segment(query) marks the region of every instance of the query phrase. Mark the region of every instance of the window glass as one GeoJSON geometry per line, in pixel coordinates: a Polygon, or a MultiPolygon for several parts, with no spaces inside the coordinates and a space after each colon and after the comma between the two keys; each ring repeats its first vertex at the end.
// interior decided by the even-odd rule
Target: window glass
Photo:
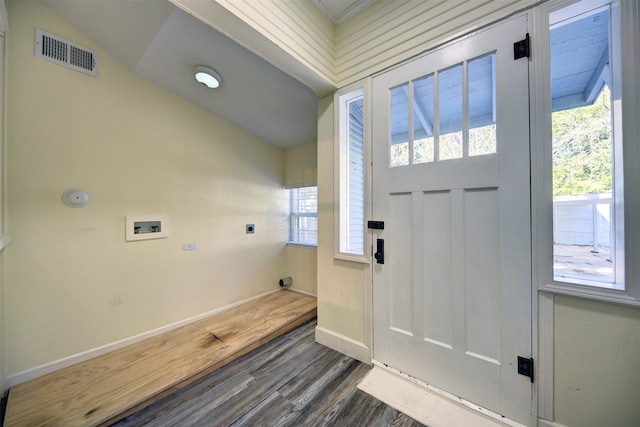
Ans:
{"type": "Polygon", "coordinates": [[[433,113],[434,105],[434,79],[433,75],[429,75],[414,82],[414,101],[415,99],[413,127],[414,125],[413,140],[414,147],[413,152],[413,163],[416,164],[435,161],[434,148],[433,113]]]}
{"type": "Polygon", "coordinates": [[[496,110],[495,87],[495,54],[491,54],[468,62],[468,96],[469,138],[469,156],[473,156],[496,153],[496,110]]]}
{"type": "Polygon", "coordinates": [[[608,7],[585,11],[574,8],[555,12],[550,27],[552,123],[553,234],[554,254],[554,278],[558,281],[624,290],[623,272],[616,265],[622,249],[622,225],[616,223],[616,210],[622,206],[622,165],[614,162],[614,152],[622,147],[614,136],[613,125],[615,115],[622,112],[613,108],[611,92],[613,65],[611,59],[610,12],[608,7]]]}
{"type": "Polygon", "coordinates": [[[445,160],[463,157],[463,139],[462,126],[463,104],[463,66],[461,64],[439,72],[439,160],[445,160]]]}
{"type": "Polygon", "coordinates": [[[290,230],[289,243],[317,246],[317,232],[318,228],[317,213],[317,187],[311,187],[295,188],[289,190],[290,207],[290,230]]]}
{"type": "Polygon", "coordinates": [[[408,82],[404,85],[391,89],[391,111],[390,160],[390,166],[393,167],[409,165],[409,117],[408,88],[408,82]]]}
{"type": "Polygon", "coordinates": [[[348,148],[347,153],[346,183],[347,191],[345,227],[346,234],[342,251],[348,253],[363,255],[364,249],[364,132],[363,97],[361,96],[348,103],[348,123],[349,131],[347,144],[348,148]]]}

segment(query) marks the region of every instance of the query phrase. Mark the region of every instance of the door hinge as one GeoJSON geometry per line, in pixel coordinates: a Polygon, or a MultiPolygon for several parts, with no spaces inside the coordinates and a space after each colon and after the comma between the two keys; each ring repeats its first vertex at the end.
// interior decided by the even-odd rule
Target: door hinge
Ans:
{"type": "Polygon", "coordinates": [[[384,228],[384,221],[368,221],[367,226],[367,228],[372,229],[376,229],[383,230],[384,228]]]}
{"type": "Polygon", "coordinates": [[[518,356],[518,373],[525,376],[529,377],[532,384],[534,381],[534,362],[533,358],[527,358],[518,356]]]}
{"type": "Polygon", "coordinates": [[[514,60],[521,59],[519,58],[525,57],[530,58],[530,38],[529,33],[526,33],[525,39],[514,43],[514,60]]]}

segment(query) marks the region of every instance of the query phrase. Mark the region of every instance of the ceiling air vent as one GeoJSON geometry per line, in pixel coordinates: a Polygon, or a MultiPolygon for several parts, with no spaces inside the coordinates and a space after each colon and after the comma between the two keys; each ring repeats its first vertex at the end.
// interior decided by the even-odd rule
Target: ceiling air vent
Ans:
{"type": "Polygon", "coordinates": [[[94,76],[98,76],[97,59],[97,53],[94,51],[36,28],[35,51],[36,57],[94,76]]]}

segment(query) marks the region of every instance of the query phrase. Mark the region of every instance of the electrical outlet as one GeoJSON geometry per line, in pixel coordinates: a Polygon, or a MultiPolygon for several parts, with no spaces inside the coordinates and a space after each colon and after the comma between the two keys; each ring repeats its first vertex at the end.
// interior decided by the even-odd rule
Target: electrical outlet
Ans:
{"type": "Polygon", "coordinates": [[[183,250],[185,251],[196,250],[197,248],[197,242],[186,242],[184,243],[183,244],[183,250]]]}

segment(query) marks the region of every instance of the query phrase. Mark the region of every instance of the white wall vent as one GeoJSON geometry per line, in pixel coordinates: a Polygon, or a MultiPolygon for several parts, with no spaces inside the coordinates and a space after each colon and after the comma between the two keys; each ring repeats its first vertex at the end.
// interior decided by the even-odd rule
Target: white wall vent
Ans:
{"type": "Polygon", "coordinates": [[[97,53],[94,51],[39,29],[36,29],[35,48],[35,53],[36,57],[97,77],[98,73],[97,53]]]}

